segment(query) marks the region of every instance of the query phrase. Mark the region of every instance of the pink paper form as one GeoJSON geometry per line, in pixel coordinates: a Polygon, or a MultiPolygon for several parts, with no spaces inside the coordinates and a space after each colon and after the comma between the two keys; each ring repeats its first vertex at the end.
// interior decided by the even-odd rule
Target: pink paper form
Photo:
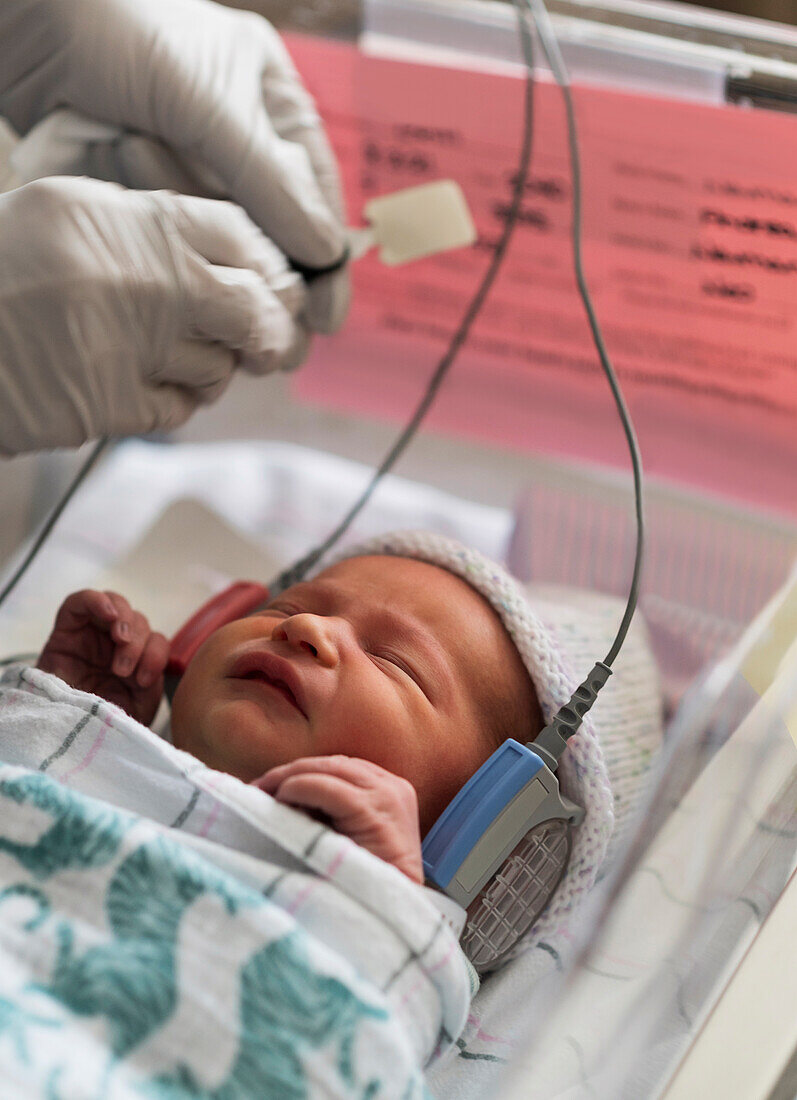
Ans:
{"type": "MultiPolygon", "coordinates": [[[[700,105],[579,86],[575,92],[582,158],[584,263],[599,319],[636,423],[646,468],[651,473],[797,516],[797,119],[772,112],[700,105]]],[[[342,166],[351,224],[359,224],[362,205],[369,197],[433,179],[453,176],[466,192],[480,235],[476,246],[391,270],[371,255],[353,266],[354,308],[341,335],[317,342],[310,362],[296,377],[296,393],[307,400],[400,422],[409,414],[477,285],[508,209],[521,134],[523,85],[520,78],[367,57],[352,46],[295,35],[288,44],[317,101],[342,166]]],[[[627,450],[574,284],[570,242],[571,190],[561,95],[553,84],[536,82],[533,163],[519,227],[502,273],[426,423],[435,429],[515,448],[627,467],[627,450]]]]}

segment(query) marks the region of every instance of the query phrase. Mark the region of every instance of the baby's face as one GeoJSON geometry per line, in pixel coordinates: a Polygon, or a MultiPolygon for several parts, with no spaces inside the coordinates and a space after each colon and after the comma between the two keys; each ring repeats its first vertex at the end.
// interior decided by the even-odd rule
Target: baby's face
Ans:
{"type": "Polygon", "coordinates": [[[249,782],[277,765],[312,756],[340,754],[367,759],[410,781],[417,791],[424,835],[457,791],[496,748],[499,707],[519,725],[511,734],[525,741],[538,732],[538,712],[533,689],[518,654],[494,611],[469,585],[443,569],[411,559],[375,556],[351,558],[282,593],[264,612],[231,623],[211,635],[192,660],[175,694],[172,711],[173,743],[213,767],[249,782]]]}

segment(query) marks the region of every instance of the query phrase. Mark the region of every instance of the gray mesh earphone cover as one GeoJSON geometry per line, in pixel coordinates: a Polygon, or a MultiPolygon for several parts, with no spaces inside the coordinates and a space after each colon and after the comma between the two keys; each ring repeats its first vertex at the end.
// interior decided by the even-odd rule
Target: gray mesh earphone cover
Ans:
{"type": "Polygon", "coordinates": [[[468,908],[466,925],[460,942],[463,950],[477,971],[484,972],[497,967],[522,936],[530,929],[545,907],[562,879],[571,851],[571,828],[568,819],[553,818],[536,825],[525,834],[468,908]]]}

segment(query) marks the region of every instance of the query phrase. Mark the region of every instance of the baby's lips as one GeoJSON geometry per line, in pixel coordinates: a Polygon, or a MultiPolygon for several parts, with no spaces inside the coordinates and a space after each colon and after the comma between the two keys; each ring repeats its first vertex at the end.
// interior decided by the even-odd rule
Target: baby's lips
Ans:
{"type": "Polygon", "coordinates": [[[290,661],[264,648],[250,648],[236,659],[227,675],[227,678],[245,680],[259,678],[275,687],[281,688],[303,715],[307,718],[306,693],[302,679],[290,661]]]}

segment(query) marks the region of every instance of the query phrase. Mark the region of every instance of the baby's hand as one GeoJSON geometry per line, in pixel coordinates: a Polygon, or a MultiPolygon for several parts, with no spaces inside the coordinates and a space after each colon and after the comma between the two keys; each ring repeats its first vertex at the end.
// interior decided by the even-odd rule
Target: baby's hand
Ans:
{"type": "Polygon", "coordinates": [[[146,618],[133,610],[125,599],[116,593],[84,590],[69,596],[59,609],[52,632],[37,662],[38,668],[55,674],[73,687],[92,693],[120,706],[133,717],[144,724],[149,724],[156,714],[163,692],[163,674],[168,659],[169,643],[163,635],[152,631],[146,618]]]}
{"type": "Polygon", "coordinates": [[[254,784],[280,801],[312,811],[319,811],[329,818],[334,828],[403,872],[416,883],[424,884],[417,795],[409,782],[366,760],[339,755],[305,758],[271,769],[254,784]]]}

